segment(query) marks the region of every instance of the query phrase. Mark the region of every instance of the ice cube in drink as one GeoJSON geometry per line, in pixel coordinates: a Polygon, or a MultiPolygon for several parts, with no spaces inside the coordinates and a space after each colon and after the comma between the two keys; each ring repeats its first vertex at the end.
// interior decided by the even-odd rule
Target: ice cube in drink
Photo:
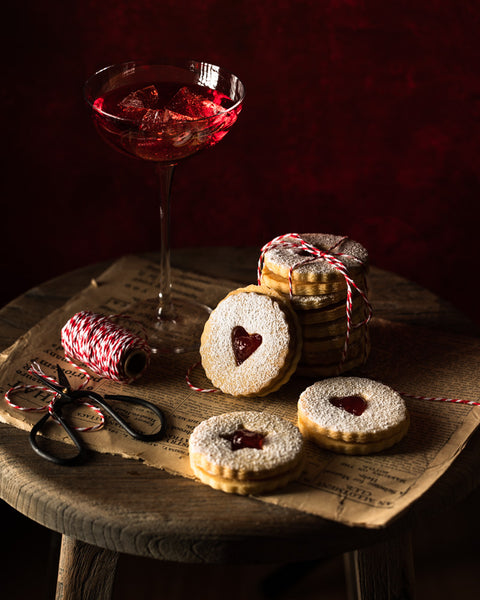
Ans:
{"type": "Polygon", "coordinates": [[[181,124],[192,120],[192,118],[175,112],[168,109],[147,109],[142,118],[140,126],[141,131],[153,134],[157,134],[165,132],[169,125],[181,124]]]}
{"type": "Polygon", "coordinates": [[[137,90],[131,92],[118,103],[118,106],[121,111],[121,116],[128,118],[141,119],[147,110],[155,108],[158,102],[158,91],[154,85],[151,85],[144,88],[137,90]]]}
{"type": "Polygon", "coordinates": [[[162,152],[167,156],[172,156],[173,148],[178,148],[184,146],[193,142],[194,131],[191,126],[192,118],[167,109],[148,109],[143,116],[140,126],[140,130],[143,135],[138,137],[138,148],[143,156],[147,152],[152,156],[157,156],[162,152]]]}
{"type": "Polygon", "coordinates": [[[208,118],[218,114],[224,110],[221,106],[201,95],[194,92],[187,87],[182,87],[167,104],[166,108],[173,111],[192,118],[195,119],[208,118]]]}

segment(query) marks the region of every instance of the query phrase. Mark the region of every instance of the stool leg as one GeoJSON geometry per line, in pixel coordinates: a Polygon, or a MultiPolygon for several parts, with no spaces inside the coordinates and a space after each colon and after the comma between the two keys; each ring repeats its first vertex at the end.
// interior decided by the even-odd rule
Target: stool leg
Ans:
{"type": "Polygon", "coordinates": [[[414,577],[412,547],[410,533],[408,532],[396,538],[365,548],[344,554],[344,561],[348,596],[349,600],[411,600],[415,597],[414,586],[414,577]]]}
{"type": "Polygon", "coordinates": [[[112,590],[118,557],[118,553],[96,547],[67,536],[63,535],[60,554],[56,594],[56,600],[111,600],[112,590]]]}

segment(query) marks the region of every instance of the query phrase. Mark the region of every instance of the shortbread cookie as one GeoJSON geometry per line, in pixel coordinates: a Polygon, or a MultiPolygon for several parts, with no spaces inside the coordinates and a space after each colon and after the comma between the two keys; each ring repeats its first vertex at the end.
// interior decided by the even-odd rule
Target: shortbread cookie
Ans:
{"type": "MultiPolygon", "coordinates": [[[[292,272],[292,278],[294,282],[330,282],[339,279],[339,272],[329,263],[323,259],[308,261],[313,255],[299,247],[287,247],[283,245],[278,245],[266,250],[264,257],[264,267],[270,272],[275,274],[281,278],[288,280],[291,268],[295,267],[292,272]]],[[[361,244],[345,237],[328,234],[312,233],[299,235],[304,241],[322,251],[336,255],[346,267],[352,277],[366,269],[368,261],[368,252],[361,244]]],[[[290,241],[295,242],[296,240],[286,237],[284,242],[290,241]]]]}
{"type": "Polygon", "coordinates": [[[346,357],[343,356],[346,340],[346,332],[341,335],[328,336],[328,327],[324,331],[318,326],[302,326],[302,332],[303,340],[301,357],[297,369],[299,375],[328,377],[345,373],[364,364],[368,358],[370,347],[368,326],[365,322],[359,327],[351,329],[349,336],[346,357]],[[315,335],[326,335],[329,337],[316,338],[315,335]]]}
{"type": "Polygon", "coordinates": [[[251,411],[239,411],[211,417],[198,425],[193,431],[189,440],[189,453],[191,467],[194,473],[203,483],[226,492],[240,494],[257,494],[269,491],[285,485],[300,475],[303,464],[303,438],[295,425],[275,415],[251,411]]]}
{"type": "MultiPolygon", "coordinates": [[[[345,307],[345,303],[348,290],[344,289],[343,290],[326,294],[305,296],[297,295],[290,296],[289,292],[284,294],[280,292],[284,297],[290,301],[294,310],[300,315],[304,312],[306,313],[317,310],[322,311],[328,311],[329,309],[339,305],[345,307]]],[[[352,296],[357,295],[355,290],[352,296]]]]}
{"type": "Polygon", "coordinates": [[[206,374],[215,387],[228,394],[235,396],[264,396],[274,391],[287,382],[294,372],[300,357],[301,349],[301,332],[297,317],[289,304],[277,293],[264,287],[252,285],[230,292],[215,308],[206,323],[202,334],[200,351],[202,364],[206,374]]]}
{"type": "MultiPolygon", "coordinates": [[[[346,314],[346,291],[339,294],[329,294],[317,296],[297,296],[293,295],[290,299],[292,306],[301,322],[306,324],[315,323],[320,323],[336,319],[346,314]]],[[[352,310],[360,306],[364,306],[364,299],[360,296],[356,290],[353,290],[352,297],[352,310]]],[[[284,295],[289,299],[289,295],[284,295]]]]}
{"type": "MultiPolygon", "coordinates": [[[[339,318],[319,323],[313,323],[305,324],[299,319],[304,335],[304,339],[319,339],[327,337],[333,337],[339,335],[346,336],[347,324],[346,310],[344,305],[343,309],[343,313],[339,318]]],[[[355,324],[364,322],[365,316],[365,308],[364,303],[355,307],[351,314],[351,323],[355,324]]]]}
{"type": "MultiPolygon", "coordinates": [[[[332,278],[327,281],[299,281],[292,277],[292,293],[297,296],[316,296],[341,292],[347,289],[345,278],[336,270],[336,278],[332,278]]],[[[284,294],[289,294],[290,290],[290,282],[288,277],[283,277],[271,271],[264,265],[261,276],[261,283],[284,294]]]]}
{"type": "Polygon", "coordinates": [[[312,377],[331,377],[338,376],[361,366],[367,361],[370,350],[370,343],[368,335],[355,344],[349,344],[345,358],[343,356],[343,348],[332,350],[325,352],[309,352],[302,350],[301,359],[296,371],[297,375],[312,377]]]}
{"type": "Polygon", "coordinates": [[[301,394],[298,404],[298,426],[303,435],[320,446],[338,452],[348,454],[367,454],[388,448],[404,437],[409,427],[409,416],[405,403],[399,394],[387,386],[370,379],[354,377],[334,377],[316,383],[308,388],[301,394]]]}
{"type": "MultiPolygon", "coordinates": [[[[317,351],[322,352],[333,350],[343,349],[345,344],[346,337],[344,333],[343,335],[328,336],[320,338],[309,337],[303,339],[303,351],[312,353],[317,351]]],[[[349,344],[355,343],[361,340],[365,335],[365,327],[360,327],[351,330],[349,340],[349,344]]]]}
{"type": "MultiPolygon", "coordinates": [[[[340,365],[343,357],[344,347],[333,350],[319,351],[310,351],[304,348],[302,351],[301,357],[302,365],[329,365],[331,366],[340,365]]],[[[347,360],[359,359],[359,364],[363,362],[369,352],[370,346],[368,337],[354,343],[350,343],[347,348],[346,359],[347,360]]]]}

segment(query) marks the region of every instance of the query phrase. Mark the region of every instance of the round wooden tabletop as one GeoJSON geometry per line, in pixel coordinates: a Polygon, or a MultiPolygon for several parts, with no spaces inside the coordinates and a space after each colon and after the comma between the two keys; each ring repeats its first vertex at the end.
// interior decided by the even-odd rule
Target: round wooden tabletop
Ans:
{"type": "MultiPolygon", "coordinates": [[[[47,462],[30,451],[26,433],[13,427],[0,424],[0,488],[2,499],[28,517],[53,530],[86,543],[113,551],[181,562],[243,563],[274,562],[319,558],[334,555],[376,543],[460,501],[480,483],[480,433],[475,434],[453,465],[427,493],[390,526],[377,530],[349,527],[301,512],[213,490],[205,485],[146,466],[137,461],[99,453],[83,466],[70,469],[47,462]]],[[[419,286],[389,272],[372,268],[370,276],[370,297],[377,316],[473,335],[473,325],[442,300],[419,286]]],[[[96,264],[59,277],[27,292],[0,311],[0,349],[6,348],[38,321],[82,289],[109,265],[96,264]]],[[[173,266],[237,281],[241,284],[252,283],[258,253],[256,249],[224,248],[197,248],[178,251],[173,254],[173,266]]]]}

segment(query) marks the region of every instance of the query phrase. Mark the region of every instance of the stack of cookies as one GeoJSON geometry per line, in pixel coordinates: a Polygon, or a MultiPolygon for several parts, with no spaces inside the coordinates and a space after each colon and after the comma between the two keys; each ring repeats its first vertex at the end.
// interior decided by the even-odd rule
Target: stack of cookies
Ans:
{"type": "Polygon", "coordinates": [[[296,373],[309,376],[331,377],[350,370],[364,363],[369,353],[369,344],[366,320],[368,309],[365,297],[352,285],[352,304],[349,341],[344,355],[347,330],[347,282],[343,272],[331,262],[339,261],[360,291],[365,292],[368,266],[368,253],[361,244],[345,237],[326,234],[302,234],[298,238],[281,236],[281,241],[268,245],[263,255],[263,264],[261,274],[261,283],[290,299],[292,306],[298,317],[301,327],[303,339],[302,353],[296,373]],[[307,249],[301,240],[332,257],[332,261],[317,256],[307,249]]]}

